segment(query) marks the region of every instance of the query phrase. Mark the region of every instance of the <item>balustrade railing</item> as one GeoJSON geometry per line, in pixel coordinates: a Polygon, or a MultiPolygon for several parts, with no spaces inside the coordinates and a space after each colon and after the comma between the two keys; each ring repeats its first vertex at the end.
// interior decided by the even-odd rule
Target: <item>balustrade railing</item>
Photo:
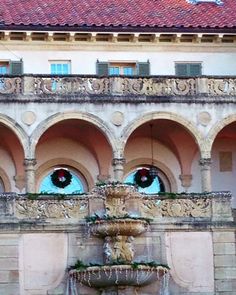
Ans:
{"type": "Polygon", "coordinates": [[[188,77],[190,78],[169,76],[170,77],[159,77],[155,76],[145,77],[120,77],[76,76],[72,75],[68,76],[24,75],[26,76],[16,77],[4,76],[0,77],[0,96],[12,94],[26,96],[50,96],[54,95],[63,96],[119,96],[131,96],[135,97],[139,96],[176,97],[207,96],[214,97],[221,96],[232,97],[236,96],[236,77],[188,77]]]}
{"type": "MultiPolygon", "coordinates": [[[[129,197],[125,204],[126,212],[133,212],[134,204],[138,215],[147,218],[155,220],[162,220],[162,222],[168,222],[169,218],[179,221],[194,220],[201,220],[206,222],[215,221],[233,221],[231,206],[231,194],[228,192],[212,192],[204,194],[187,194],[145,195],[143,194],[141,198],[136,195],[129,197]]],[[[19,195],[15,193],[2,193],[0,196],[0,223],[6,221],[6,218],[14,220],[34,220],[61,219],[69,223],[74,220],[76,222],[83,220],[86,216],[91,215],[98,211],[101,212],[105,202],[100,196],[93,194],[88,194],[75,196],[49,195],[19,195]]]]}

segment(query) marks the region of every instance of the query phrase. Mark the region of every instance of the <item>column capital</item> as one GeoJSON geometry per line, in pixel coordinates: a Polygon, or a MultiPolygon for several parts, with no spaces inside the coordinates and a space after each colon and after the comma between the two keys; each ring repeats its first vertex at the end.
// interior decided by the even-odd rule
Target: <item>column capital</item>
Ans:
{"type": "Polygon", "coordinates": [[[26,167],[35,166],[37,163],[36,159],[34,158],[31,159],[27,158],[25,159],[24,160],[24,166],[26,167]]]}
{"type": "Polygon", "coordinates": [[[212,162],[211,158],[201,158],[199,161],[199,165],[202,166],[209,166],[213,163],[212,162]]]}
{"type": "Polygon", "coordinates": [[[120,165],[124,165],[126,161],[125,158],[113,158],[112,164],[113,166],[120,165]]]}

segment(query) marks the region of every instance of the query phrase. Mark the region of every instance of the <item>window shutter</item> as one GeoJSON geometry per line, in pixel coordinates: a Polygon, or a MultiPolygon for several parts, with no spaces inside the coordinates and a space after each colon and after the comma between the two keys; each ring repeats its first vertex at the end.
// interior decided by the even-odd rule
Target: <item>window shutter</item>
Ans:
{"type": "Polygon", "coordinates": [[[189,64],[189,75],[192,76],[197,76],[201,75],[201,64],[195,63],[197,64],[189,64]]]}
{"type": "Polygon", "coordinates": [[[13,75],[22,75],[23,73],[23,61],[21,60],[19,61],[11,61],[10,64],[10,74],[13,75]]]}
{"type": "Polygon", "coordinates": [[[149,76],[150,74],[150,63],[148,62],[141,62],[137,63],[137,75],[142,76],[149,76]]]}
{"type": "Polygon", "coordinates": [[[189,75],[188,70],[188,64],[186,64],[176,63],[175,66],[175,72],[177,76],[187,76],[189,75]]]}
{"type": "Polygon", "coordinates": [[[97,75],[102,76],[108,76],[108,63],[106,62],[101,62],[97,61],[96,68],[97,75]]]}

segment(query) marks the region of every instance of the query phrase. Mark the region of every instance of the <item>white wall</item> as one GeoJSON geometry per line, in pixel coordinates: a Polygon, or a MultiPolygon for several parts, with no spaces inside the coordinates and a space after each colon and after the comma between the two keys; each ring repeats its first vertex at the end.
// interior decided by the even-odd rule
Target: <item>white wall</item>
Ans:
{"type": "Polygon", "coordinates": [[[50,74],[50,65],[49,61],[56,60],[66,60],[71,61],[71,74],[96,74],[96,61],[141,61],[145,62],[149,59],[150,63],[151,75],[175,75],[175,62],[202,62],[202,75],[236,75],[236,52],[208,52],[192,48],[192,51],[186,50],[182,48],[171,49],[171,44],[168,48],[161,50],[157,47],[156,51],[150,51],[148,46],[138,50],[135,48],[130,48],[130,51],[114,50],[111,45],[111,50],[98,50],[95,46],[94,50],[82,50],[78,48],[77,50],[59,50],[56,47],[55,50],[49,49],[45,46],[42,50],[33,48],[33,49],[8,51],[0,47],[0,60],[17,60],[22,57],[24,64],[24,73],[43,74],[50,74]]]}

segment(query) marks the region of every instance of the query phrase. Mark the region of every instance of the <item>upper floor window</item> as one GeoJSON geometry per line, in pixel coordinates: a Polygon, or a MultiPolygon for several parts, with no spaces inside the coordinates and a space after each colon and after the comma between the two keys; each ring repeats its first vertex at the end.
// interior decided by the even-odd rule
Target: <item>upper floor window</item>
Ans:
{"type": "Polygon", "coordinates": [[[97,66],[96,64],[97,70],[97,75],[101,76],[116,75],[132,76],[133,75],[146,76],[150,75],[150,65],[149,61],[147,62],[103,62],[97,61],[97,66]]]}
{"type": "Polygon", "coordinates": [[[176,62],[175,65],[175,74],[178,76],[198,76],[202,75],[202,64],[197,62],[190,63],[184,62],[176,62]]]}
{"type": "Polygon", "coordinates": [[[8,74],[13,75],[22,75],[23,73],[23,61],[21,60],[17,61],[0,61],[0,75],[4,75],[8,74]]]}
{"type": "Polygon", "coordinates": [[[192,4],[207,3],[214,3],[218,5],[222,5],[224,2],[221,0],[187,0],[187,2],[192,4]]]}
{"type": "Polygon", "coordinates": [[[70,61],[51,61],[50,64],[50,73],[53,75],[65,75],[70,74],[71,70],[70,61]]]}
{"type": "Polygon", "coordinates": [[[0,75],[4,75],[9,73],[9,63],[7,62],[0,62],[0,75]]]}

